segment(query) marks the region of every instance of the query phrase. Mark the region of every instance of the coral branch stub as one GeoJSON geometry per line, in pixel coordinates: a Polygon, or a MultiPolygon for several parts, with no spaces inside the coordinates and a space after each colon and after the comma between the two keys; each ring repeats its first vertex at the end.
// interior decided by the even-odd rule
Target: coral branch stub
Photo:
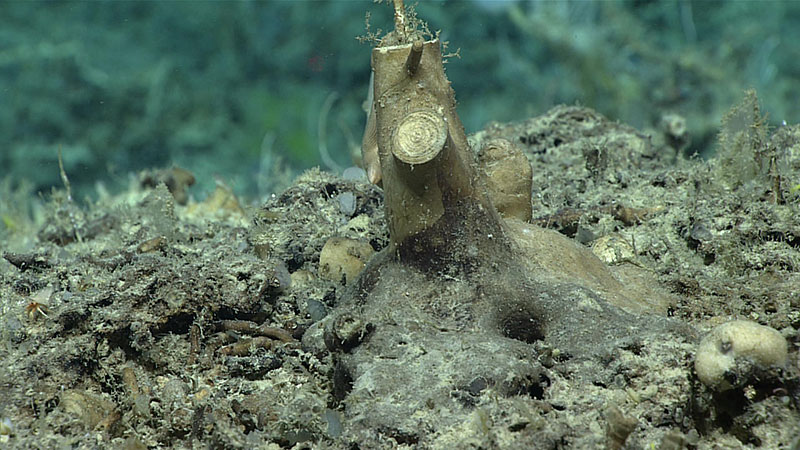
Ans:
{"type": "Polygon", "coordinates": [[[392,154],[401,162],[412,165],[426,163],[434,159],[442,150],[447,138],[447,129],[443,117],[431,110],[420,110],[407,114],[396,127],[392,141],[392,154]]]}

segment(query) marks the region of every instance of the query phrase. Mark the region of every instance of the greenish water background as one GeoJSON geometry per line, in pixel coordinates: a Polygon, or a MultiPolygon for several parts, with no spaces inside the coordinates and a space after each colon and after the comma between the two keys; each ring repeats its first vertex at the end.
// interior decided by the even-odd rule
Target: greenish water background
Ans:
{"type": "MultiPolygon", "coordinates": [[[[0,177],[10,189],[27,179],[34,193],[61,185],[55,151],[61,145],[66,169],[79,199],[94,195],[98,180],[113,190],[128,183],[128,173],[145,168],[177,164],[194,172],[199,182],[193,193],[201,196],[213,186],[215,177],[226,182],[247,199],[261,198],[285,186],[297,172],[320,163],[320,143],[324,143],[339,169],[352,164],[351,152],[359,146],[365,119],[362,104],[368,87],[370,46],[354,39],[365,32],[365,12],[370,11],[372,30],[392,28],[388,5],[343,1],[3,2],[0,8],[0,177]]],[[[579,103],[642,129],[654,127],[665,112],[684,115],[693,141],[686,152],[707,155],[713,151],[719,120],[748,87],[756,88],[773,125],[800,122],[800,45],[800,2],[788,1],[602,1],[420,1],[418,13],[462,58],[451,58],[446,67],[459,101],[459,113],[469,133],[492,121],[522,120],[560,103],[579,103]]]]}

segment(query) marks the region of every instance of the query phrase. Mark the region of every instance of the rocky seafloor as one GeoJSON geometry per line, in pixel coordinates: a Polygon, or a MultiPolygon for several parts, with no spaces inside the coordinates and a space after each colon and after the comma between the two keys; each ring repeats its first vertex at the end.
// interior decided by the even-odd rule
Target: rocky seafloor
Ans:
{"type": "Polygon", "coordinates": [[[525,286],[494,284],[483,292],[452,274],[392,266],[376,276],[369,268],[390,258],[382,192],[353,170],[343,176],[312,170],[262,205],[246,206],[224,185],[202,200],[185,193],[185,173],[171,168],[134,177],[128,191],[82,206],[62,191],[54,191],[43,207],[45,220],[4,234],[0,264],[0,446],[7,448],[259,448],[271,449],[490,448],[797,448],[800,436],[798,343],[800,324],[800,130],[796,124],[769,130],[760,118],[755,97],[749,94],[723,121],[717,158],[707,161],[682,158],[680,117],[660,130],[636,130],[585,108],[563,106],[522,122],[490,125],[470,138],[473,144],[502,136],[523,150],[533,169],[532,216],[527,223],[508,223],[517,233],[535,235],[526,251],[532,258],[496,276],[525,286]],[[764,350],[732,340],[712,348],[737,357],[714,380],[701,379],[695,367],[700,340],[711,330],[735,319],[764,324],[789,346],[786,360],[759,359],[764,350]],[[490,333],[473,321],[493,298],[511,305],[499,317],[502,332],[490,333]],[[541,304],[549,320],[538,329],[518,312],[541,304]],[[359,288],[370,284],[372,299],[359,298],[359,288]]]}

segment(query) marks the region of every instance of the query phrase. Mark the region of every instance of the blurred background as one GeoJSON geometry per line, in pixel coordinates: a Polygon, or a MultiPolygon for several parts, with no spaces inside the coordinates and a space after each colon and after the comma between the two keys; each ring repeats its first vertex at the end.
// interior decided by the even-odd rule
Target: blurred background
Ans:
{"type": "MultiPolygon", "coordinates": [[[[203,197],[217,179],[224,181],[245,199],[258,200],[285,187],[298,172],[316,165],[336,172],[354,164],[352,154],[359,151],[365,116],[362,106],[368,89],[370,46],[355,39],[365,33],[365,12],[372,31],[392,29],[391,7],[369,1],[297,1],[39,2],[0,2],[0,191],[46,192],[61,185],[56,154],[60,146],[75,198],[82,200],[96,196],[97,182],[113,192],[127,185],[130,173],[146,168],[177,165],[193,172],[198,180],[193,195],[203,197]]],[[[581,104],[641,129],[654,128],[665,113],[684,116],[692,140],[685,153],[707,156],[713,152],[720,119],[749,87],[755,88],[772,125],[800,122],[800,1],[552,1],[464,0],[419,2],[417,12],[461,56],[450,58],[445,68],[456,92],[460,115],[468,133],[477,131],[490,121],[514,121],[541,114],[558,103],[581,104]]]]}

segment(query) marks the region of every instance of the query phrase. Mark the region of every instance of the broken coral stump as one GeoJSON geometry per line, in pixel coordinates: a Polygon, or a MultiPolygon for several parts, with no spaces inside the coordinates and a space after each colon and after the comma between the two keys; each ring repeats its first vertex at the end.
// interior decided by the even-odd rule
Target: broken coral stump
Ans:
{"type": "Polygon", "coordinates": [[[398,36],[391,32],[371,54],[374,74],[374,107],[378,149],[392,249],[406,262],[423,262],[435,266],[447,265],[447,261],[476,261],[498,243],[505,242],[500,217],[494,208],[480,179],[463,127],[455,109],[454,93],[444,73],[439,39],[423,42],[418,36],[412,43],[398,44],[398,36]]]}
{"type": "MultiPolygon", "coordinates": [[[[373,149],[381,170],[369,170],[372,175],[382,174],[390,247],[374,257],[346,289],[333,312],[310,326],[303,336],[303,347],[316,354],[330,353],[335,366],[331,374],[332,398],[343,406],[343,439],[364,448],[384,448],[387,442],[411,443],[420,448],[460,448],[486,435],[484,430],[463,436],[475,405],[496,405],[497,412],[488,417],[506,417],[508,400],[526,402],[536,409],[541,393],[559,394],[560,389],[548,389],[554,373],[575,373],[572,380],[593,380],[608,364],[604,355],[615,354],[637,332],[637,342],[663,341],[672,324],[660,317],[631,314],[611,304],[595,286],[617,293],[622,287],[591,252],[558,233],[540,229],[512,217],[502,220],[486,183],[518,155],[513,148],[488,147],[484,155],[494,166],[479,169],[455,110],[454,94],[444,74],[438,40],[424,41],[406,26],[401,2],[395,1],[395,31],[386,36],[372,54],[373,82],[372,124],[368,124],[365,150],[373,149]],[[555,361],[555,350],[568,357],[555,361]]],[[[520,439],[508,445],[513,448],[556,447],[563,433],[555,431],[551,443],[540,443],[540,433],[512,433],[520,439]]],[[[622,446],[634,425],[624,416],[608,432],[622,446]]],[[[517,193],[529,191],[521,185],[499,185],[499,192],[517,193]]],[[[524,204],[511,215],[529,215],[524,204]]],[[[512,195],[507,203],[512,206],[523,196],[512,195]]],[[[496,424],[497,430],[508,430],[508,421],[496,424]]],[[[590,436],[595,447],[604,437],[590,436]]]]}

